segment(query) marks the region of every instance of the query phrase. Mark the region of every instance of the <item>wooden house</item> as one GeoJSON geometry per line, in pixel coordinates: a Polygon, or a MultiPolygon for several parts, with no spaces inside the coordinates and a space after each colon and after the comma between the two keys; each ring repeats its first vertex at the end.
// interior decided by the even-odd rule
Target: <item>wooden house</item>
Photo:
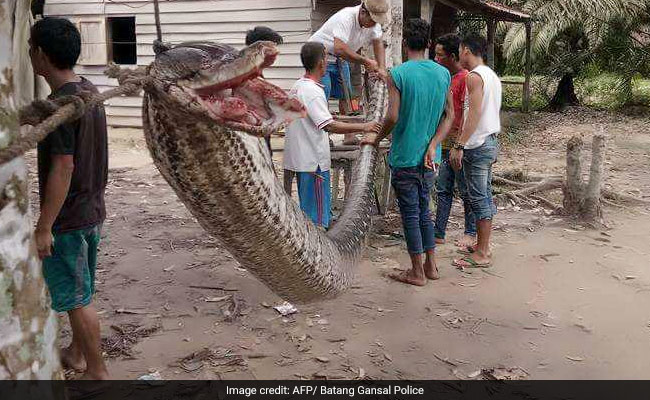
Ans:
{"type": "MultiPolygon", "coordinates": [[[[195,40],[211,40],[223,42],[241,48],[247,31],[257,25],[265,25],[277,30],[283,37],[285,43],[280,46],[281,54],[273,67],[265,71],[265,77],[284,89],[288,89],[303,73],[300,62],[299,53],[301,46],[324,21],[342,7],[357,5],[360,0],[158,0],[163,40],[172,43],[195,40]]],[[[82,36],[82,53],[76,71],[91,80],[102,91],[116,86],[117,82],[104,76],[103,72],[109,62],[114,62],[125,67],[150,64],[154,57],[152,43],[156,36],[153,0],[46,0],[44,14],[48,16],[57,16],[69,18],[78,26],[82,36]]],[[[401,23],[404,17],[420,16],[430,21],[437,0],[392,0],[394,28],[385,38],[391,65],[401,62],[401,23]]],[[[106,106],[109,126],[141,127],[141,97],[122,97],[108,100],[106,106]]],[[[471,3],[484,4],[486,0],[457,0],[464,5],[471,3]]],[[[450,0],[445,0],[441,4],[457,3],[450,0]]]]}

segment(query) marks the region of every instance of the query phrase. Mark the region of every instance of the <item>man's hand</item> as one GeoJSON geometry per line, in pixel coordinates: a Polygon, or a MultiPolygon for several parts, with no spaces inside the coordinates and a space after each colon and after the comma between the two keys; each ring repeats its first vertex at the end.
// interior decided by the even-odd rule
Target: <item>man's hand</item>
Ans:
{"type": "Polygon", "coordinates": [[[437,155],[437,145],[430,145],[427,152],[425,156],[424,164],[426,168],[435,171],[433,172],[437,171],[438,166],[435,162],[437,155]]]}
{"type": "Polygon", "coordinates": [[[462,168],[462,163],[463,155],[464,153],[462,149],[452,149],[450,152],[449,157],[450,163],[451,165],[453,170],[457,172],[461,170],[462,168]]]}
{"type": "Polygon", "coordinates": [[[38,255],[41,260],[47,257],[51,256],[51,251],[53,243],[53,238],[51,230],[46,229],[42,229],[37,227],[35,231],[35,239],[38,255]]]}
{"type": "Polygon", "coordinates": [[[388,80],[388,73],[386,69],[384,68],[378,68],[378,71],[377,69],[376,73],[384,82],[387,82],[388,80]]]}
{"type": "Polygon", "coordinates": [[[367,144],[375,146],[377,145],[376,141],[378,136],[375,132],[369,132],[365,134],[361,140],[360,145],[365,145],[367,144]]]}
{"type": "Polygon", "coordinates": [[[368,122],[364,124],[364,127],[363,132],[366,133],[377,133],[381,131],[381,124],[377,122],[368,122]]]}
{"type": "Polygon", "coordinates": [[[369,71],[370,72],[378,72],[379,68],[377,61],[370,59],[366,59],[364,62],[364,64],[369,71]]]}

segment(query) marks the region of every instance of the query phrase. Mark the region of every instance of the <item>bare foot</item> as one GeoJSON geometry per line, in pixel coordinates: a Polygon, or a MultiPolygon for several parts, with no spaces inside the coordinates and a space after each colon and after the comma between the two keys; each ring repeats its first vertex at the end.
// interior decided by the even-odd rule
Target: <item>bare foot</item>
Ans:
{"type": "Polygon", "coordinates": [[[92,373],[87,371],[87,372],[82,375],[79,379],[80,380],[90,380],[97,381],[108,380],[109,376],[108,371],[104,370],[100,372],[96,372],[92,373]]]}
{"type": "Polygon", "coordinates": [[[463,237],[455,241],[455,246],[463,248],[472,247],[476,246],[476,237],[474,236],[464,235],[463,237]]]}
{"type": "Polygon", "coordinates": [[[441,238],[437,238],[436,237],[435,242],[438,245],[442,245],[446,243],[446,240],[441,238]]]}
{"type": "Polygon", "coordinates": [[[429,280],[438,280],[440,279],[440,275],[437,266],[434,261],[431,266],[427,262],[424,267],[425,275],[429,280]]]}
{"type": "Polygon", "coordinates": [[[63,367],[67,369],[71,369],[77,372],[83,372],[86,368],[86,363],[82,353],[74,350],[70,347],[61,350],[61,360],[63,367]]]}
{"type": "Polygon", "coordinates": [[[427,279],[423,276],[419,276],[412,271],[414,270],[410,270],[397,273],[392,273],[387,276],[392,279],[399,282],[407,284],[421,287],[426,285],[427,279]]]}
{"type": "MultiPolygon", "coordinates": [[[[475,243],[475,245],[460,248],[456,251],[460,254],[467,255],[472,255],[472,254],[476,253],[476,249],[477,245],[475,243]]],[[[487,258],[492,258],[492,251],[490,250],[487,255],[487,258]]]]}

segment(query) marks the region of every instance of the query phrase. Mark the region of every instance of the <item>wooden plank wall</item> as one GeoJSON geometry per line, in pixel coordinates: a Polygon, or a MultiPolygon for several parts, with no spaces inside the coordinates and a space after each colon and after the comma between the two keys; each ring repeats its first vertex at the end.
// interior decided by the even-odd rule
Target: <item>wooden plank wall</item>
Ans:
{"type": "Polygon", "coordinates": [[[361,1],[355,0],[317,0],[311,18],[312,24],[312,28],[314,32],[318,30],[326,20],[342,8],[359,5],[361,1]]]}
{"type": "MultiPolygon", "coordinates": [[[[160,0],[160,8],[163,39],[175,43],[192,40],[217,40],[239,48],[243,46],[246,31],[257,25],[266,25],[276,30],[283,35],[285,42],[280,48],[281,54],[273,67],[265,71],[265,77],[284,89],[289,89],[302,74],[299,56],[300,46],[311,36],[312,22],[311,16],[312,0],[160,0]]],[[[154,59],[151,44],[155,38],[153,3],[148,0],[47,0],[45,14],[51,16],[59,16],[75,19],[93,18],[105,16],[136,16],[137,60],[138,65],[147,65],[154,59]]],[[[141,97],[114,98],[107,102],[108,123],[112,126],[141,126],[141,97]]],[[[117,82],[103,75],[104,65],[90,66],[86,65],[77,67],[78,72],[92,81],[103,91],[116,86],[117,82]]]]}

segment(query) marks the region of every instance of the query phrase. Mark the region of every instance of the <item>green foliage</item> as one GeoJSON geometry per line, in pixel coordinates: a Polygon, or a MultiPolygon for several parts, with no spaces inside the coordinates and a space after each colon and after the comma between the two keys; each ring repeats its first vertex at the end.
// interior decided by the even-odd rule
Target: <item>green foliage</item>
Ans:
{"type": "MultiPolygon", "coordinates": [[[[640,105],[650,108],[650,80],[637,77],[632,81],[632,93],[629,99],[623,98],[618,90],[619,75],[612,73],[605,73],[594,64],[590,64],[585,69],[581,77],[576,80],[576,91],[581,103],[587,106],[602,109],[620,109],[630,105],[640,105]]],[[[546,109],[553,95],[559,79],[545,76],[533,76],[531,80],[531,110],[541,110],[546,109]]],[[[509,85],[503,84],[503,110],[520,110],[522,106],[522,87],[518,85],[509,85]]],[[[504,76],[502,80],[523,82],[524,78],[520,76],[504,76]]]]}
{"type": "Polygon", "coordinates": [[[646,0],[645,8],[630,18],[623,18],[619,16],[610,20],[608,27],[603,39],[603,43],[598,52],[597,63],[602,70],[610,72],[616,75],[616,89],[618,101],[623,104],[634,103],[634,81],[642,77],[650,77],[650,0],[646,0]]]}
{"type": "MultiPolygon", "coordinates": [[[[534,17],[532,40],[532,60],[535,73],[552,77],[574,76],[588,83],[582,89],[581,96],[589,99],[598,97],[597,103],[603,102],[609,105],[621,105],[635,101],[634,81],[641,76],[650,76],[650,0],[526,0],[521,7],[534,17]],[[617,76],[612,87],[612,79],[589,80],[598,76],[604,71],[613,73],[617,76]],[[590,92],[592,90],[605,90],[602,94],[590,92]]],[[[523,70],[525,45],[525,27],[521,24],[507,24],[499,29],[506,31],[503,43],[504,56],[507,60],[507,71],[520,74],[523,70]]]]}
{"type": "Polygon", "coordinates": [[[631,79],[629,93],[620,91],[620,75],[612,73],[604,73],[597,76],[581,78],[577,82],[577,93],[583,103],[588,106],[607,109],[618,109],[630,105],[639,105],[650,106],[650,79],[644,79],[637,77],[631,79]]]}
{"type": "MultiPolygon", "coordinates": [[[[531,102],[530,106],[531,110],[541,110],[546,108],[553,94],[549,89],[554,87],[557,83],[557,79],[540,76],[533,76],[531,79],[531,102]]],[[[503,91],[502,108],[506,110],[521,110],[523,102],[523,88],[521,85],[503,84],[503,91]]],[[[519,82],[524,83],[524,77],[516,75],[502,76],[502,81],[519,82]]]]}

